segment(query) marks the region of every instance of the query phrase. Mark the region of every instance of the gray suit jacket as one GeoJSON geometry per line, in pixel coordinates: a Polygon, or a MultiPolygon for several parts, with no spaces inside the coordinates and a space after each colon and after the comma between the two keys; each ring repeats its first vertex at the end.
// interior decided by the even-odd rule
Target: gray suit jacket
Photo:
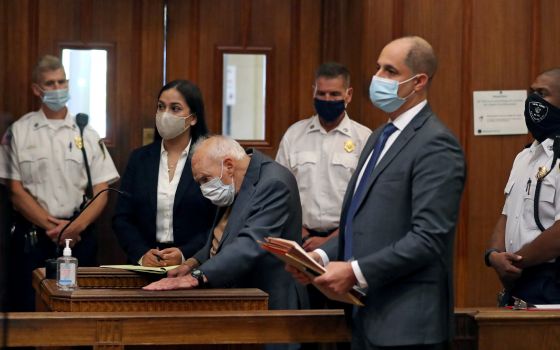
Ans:
{"type": "MultiPolygon", "coordinates": [[[[453,325],[453,252],[454,232],[465,179],[465,167],[463,153],[457,140],[432,112],[428,105],[418,113],[401,133],[375,168],[368,181],[368,187],[353,219],[353,253],[368,284],[368,291],[364,308],[360,308],[353,319],[371,343],[378,346],[395,346],[413,344],[426,344],[442,342],[450,338],[453,325]]],[[[339,241],[326,246],[325,250],[330,258],[341,260],[343,255],[346,216],[358,175],[383,127],[379,127],[370,137],[361,155],[357,169],[349,183],[342,209],[339,241]]]]}
{"type": "MultiPolygon", "coordinates": [[[[301,242],[301,207],[297,185],[294,177],[288,170],[263,154],[255,150],[252,155],[248,169],[240,189],[235,200],[216,255],[210,259],[209,255],[213,233],[213,228],[205,245],[194,257],[201,263],[200,270],[205,272],[211,287],[258,288],[269,293],[269,309],[295,309],[307,301],[304,291],[285,270],[282,262],[261,248],[257,242],[269,236],[280,237],[301,242]]],[[[223,207],[215,218],[214,227],[224,211],[223,207]]]]}

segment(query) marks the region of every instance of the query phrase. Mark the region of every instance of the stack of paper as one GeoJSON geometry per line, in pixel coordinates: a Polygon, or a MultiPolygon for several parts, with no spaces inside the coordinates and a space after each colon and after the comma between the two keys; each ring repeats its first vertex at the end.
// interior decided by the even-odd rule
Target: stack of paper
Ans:
{"type": "Polygon", "coordinates": [[[142,272],[160,274],[165,274],[170,270],[177,268],[179,265],[168,266],[164,267],[150,267],[135,265],[102,265],[99,267],[104,268],[109,268],[125,270],[138,272],[142,272]]]}
{"type": "MultiPolygon", "coordinates": [[[[326,272],[325,268],[317,262],[298,244],[294,241],[273,237],[267,237],[264,242],[259,242],[262,248],[268,251],[287,264],[296,268],[311,278],[322,275],[326,272]]],[[[360,299],[366,295],[357,285],[344,295],[335,294],[314,283],[314,286],[330,299],[361,306],[364,306],[360,299]]]]}

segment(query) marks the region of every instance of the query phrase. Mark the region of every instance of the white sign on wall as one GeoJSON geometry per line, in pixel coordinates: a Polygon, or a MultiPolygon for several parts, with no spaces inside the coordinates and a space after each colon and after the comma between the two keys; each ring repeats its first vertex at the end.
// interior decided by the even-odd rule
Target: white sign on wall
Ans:
{"type": "Polygon", "coordinates": [[[494,91],[473,91],[474,136],[491,135],[504,135],[527,134],[528,131],[524,119],[524,107],[527,94],[527,90],[498,90],[494,91]]]}

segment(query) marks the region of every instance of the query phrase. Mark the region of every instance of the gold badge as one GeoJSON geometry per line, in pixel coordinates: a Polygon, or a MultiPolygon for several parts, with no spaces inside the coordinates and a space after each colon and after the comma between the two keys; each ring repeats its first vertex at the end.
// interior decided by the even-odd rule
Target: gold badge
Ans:
{"type": "Polygon", "coordinates": [[[355,146],[351,139],[345,142],[344,147],[345,151],[349,153],[351,153],[355,148],[355,146]]]}
{"type": "Polygon", "coordinates": [[[537,180],[542,180],[548,173],[548,171],[546,167],[544,166],[540,166],[538,170],[538,172],[536,176],[537,180]]]}
{"type": "Polygon", "coordinates": [[[83,147],[83,142],[81,137],[80,136],[76,136],[74,142],[75,140],[75,144],[78,149],[82,149],[83,147]]]}

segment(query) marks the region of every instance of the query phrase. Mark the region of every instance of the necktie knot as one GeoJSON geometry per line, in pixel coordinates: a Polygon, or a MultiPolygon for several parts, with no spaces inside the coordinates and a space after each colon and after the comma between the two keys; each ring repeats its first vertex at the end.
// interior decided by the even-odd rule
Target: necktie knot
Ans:
{"type": "Polygon", "coordinates": [[[382,132],[383,136],[383,137],[387,138],[398,129],[397,128],[393,123],[388,123],[384,128],[382,132]]]}

